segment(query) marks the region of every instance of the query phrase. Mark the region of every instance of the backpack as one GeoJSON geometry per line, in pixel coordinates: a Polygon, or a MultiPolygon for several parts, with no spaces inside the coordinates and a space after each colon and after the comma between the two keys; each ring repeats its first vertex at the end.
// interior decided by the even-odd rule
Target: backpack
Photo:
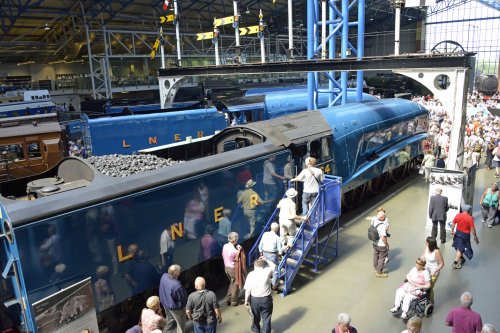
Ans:
{"type": "Polygon", "coordinates": [[[495,156],[498,158],[500,158],[500,148],[497,147],[496,149],[495,156]]]}
{"type": "Polygon", "coordinates": [[[480,142],[478,142],[474,145],[473,152],[481,152],[482,148],[482,144],[481,146],[480,142]]]}
{"type": "Polygon", "coordinates": [[[373,223],[371,223],[368,229],[368,239],[375,242],[376,240],[377,242],[380,238],[377,228],[380,225],[384,223],[382,222],[381,222],[376,225],[373,225],[373,223]]]}

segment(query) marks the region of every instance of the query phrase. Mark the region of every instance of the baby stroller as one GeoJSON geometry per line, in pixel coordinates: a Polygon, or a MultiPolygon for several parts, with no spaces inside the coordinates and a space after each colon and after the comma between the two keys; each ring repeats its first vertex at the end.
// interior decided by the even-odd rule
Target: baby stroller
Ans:
{"type": "MultiPolygon", "coordinates": [[[[407,312],[407,317],[402,319],[405,321],[414,316],[423,317],[428,317],[432,315],[434,309],[434,305],[430,301],[431,289],[429,288],[423,292],[410,302],[409,308],[407,312]]],[[[393,312],[394,316],[400,317],[402,312],[401,310],[401,306],[399,306],[399,310],[397,312],[393,312]]]]}

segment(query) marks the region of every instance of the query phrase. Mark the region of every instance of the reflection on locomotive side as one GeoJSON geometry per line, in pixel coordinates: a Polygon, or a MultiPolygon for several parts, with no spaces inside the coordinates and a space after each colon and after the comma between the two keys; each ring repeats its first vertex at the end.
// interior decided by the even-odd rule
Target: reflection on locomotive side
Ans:
{"type": "Polygon", "coordinates": [[[347,192],[380,176],[386,170],[408,165],[421,153],[421,142],[428,134],[418,124],[428,113],[423,107],[409,101],[391,100],[347,105],[338,108],[304,112],[263,122],[228,128],[211,138],[181,145],[172,145],[155,151],[156,156],[187,161],[152,171],[120,178],[103,175],[83,159],[67,158],[39,177],[45,180],[55,179],[60,183],[50,191],[36,190],[36,199],[27,201],[6,199],[12,196],[17,198],[26,194],[27,181],[2,183],[0,202],[7,212],[15,230],[29,302],[34,302],[89,276],[93,278],[98,304],[104,316],[112,304],[118,304],[129,298],[143,295],[159,285],[158,275],[172,262],[185,268],[183,280],[189,287],[196,276],[205,276],[214,290],[226,281],[220,255],[220,244],[226,242],[221,236],[231,231],[238,232],[242,243],[261,231],[276,206],[276,199],[282,197],[285,191],[282,181],[276,181],[272,189],[264,184],[264,170],[279,179],[290,172],[291,163],[301,169],[307,156],[314,156],[326,173],[330,173],[343,178],[343,192],[347,192]],[[242,200],[244,192],[248,194],[248,201],[242,200]],[[267,161],[273,161],[272,171],[267,161]]]}
{"type": "MultiPolygon", "coordinates": [[[[135,294],[157,286],[159,279],[159,268],[164,269],[169,263],[174,262],[186,267],[192,267],[200,263],[204,256],[200,257],[201,242],[208,226],[215,230],[222,219],[224,209],[237,210],[236,197],[241,189],[234,176],[243,170],[249,171],[259,179],[256,186],[258,192],[262,193],[262,171],[263,159],[257,159],[244,165],[223,170],[182,182],[181,187],[170,185],[137,195],[72,212],[28,226],[18,228],[16,234],[22,253],[26,254],[22,259],[27,288],[33,292],[32,298],[39,299],[52,293],[53,289],[47,287],[57,264],[62,262],[66,265],[69,277],[80,277],[95,271],[96,267],[106,266],[111,268],[109,281],[116,294],[114,301],[118,303],[135,294]],[[211,209],[207,212],[198,191],[203,181],[210,193],[208,204],[211,209]],[[162,247],[167,234],[171,244],[166,252],[162,247]]],[[[250,227],[243,216],[239,216],[232,222],[232,230],[244,236],[250,232],[250,227]]],[[[261,206],[257,211],[257,222],[262,223],[262,217],[270,214],[275,207],[271,204],[261,206]]],[[[288,153],[280,153],[276,155],[277,165],[282,166],[287,162],[288,153]]],[[[71,279],[58,285],[58,289],[72,283],[71,279]]],[[[279,196],[283,196],[283,188],[279,189],[279,196]]]]}

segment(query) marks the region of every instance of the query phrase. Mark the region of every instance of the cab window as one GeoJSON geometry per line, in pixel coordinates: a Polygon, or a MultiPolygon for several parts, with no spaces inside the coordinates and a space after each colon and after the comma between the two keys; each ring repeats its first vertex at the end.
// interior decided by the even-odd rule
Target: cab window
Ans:
{"type": "Polygon", "coordinates": [[[39,158],[41,157],[41,153],[40,146],[38,142],[27,142],[28,154],[29,158],[39,158]]]}

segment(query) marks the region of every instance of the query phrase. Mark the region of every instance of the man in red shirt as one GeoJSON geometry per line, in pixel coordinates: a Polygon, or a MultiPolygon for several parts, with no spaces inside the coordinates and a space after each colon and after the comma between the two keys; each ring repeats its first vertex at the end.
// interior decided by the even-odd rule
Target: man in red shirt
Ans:
{"type": "Polygon", "coordinates": [[[453,242],[452,246],[456,249],[455,261],[453,262],[452,267],[456,269],[460,269],[465,261],[465,259],[463,255],[467,256],[470,260],[473,256],[473,252],[471,247],[470,236],[472,234],[477,245],[479,241],[475,230],[473,217],[471,216],[472,208],[470,205],[464,205],[462,212],[456,215],[452,223],[451,230],[452,228],[451,235],[453,238],[453,242]],[[456,232],[455,229],[455,224],[456,226],[456,232]]]}

